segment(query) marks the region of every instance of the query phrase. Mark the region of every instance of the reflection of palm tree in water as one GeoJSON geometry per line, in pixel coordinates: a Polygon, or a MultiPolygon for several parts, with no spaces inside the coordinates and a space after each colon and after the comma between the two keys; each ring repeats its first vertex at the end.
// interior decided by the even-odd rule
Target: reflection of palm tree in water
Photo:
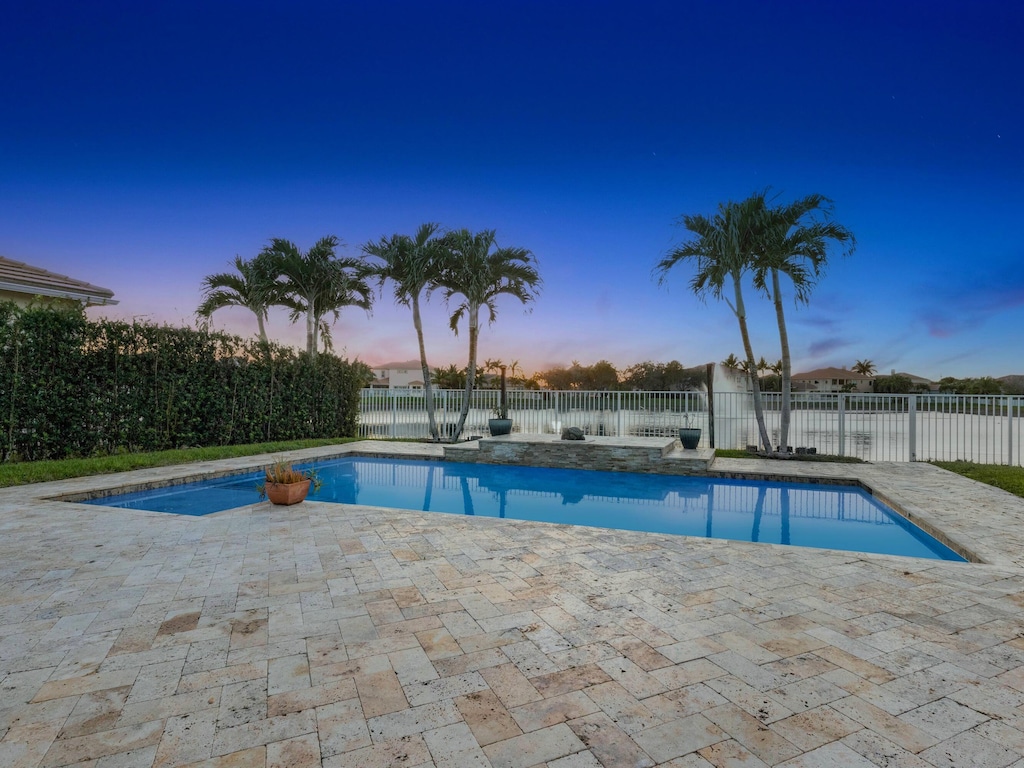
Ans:
{"type": "Polygon", "coordinates": [[[434,476],[435,466],[429,466],[427,473],[427,480],[424,494],[423,511],[430,511],[430,507],[432,495],[432,490],[434,482],[434,476]]]}
{"type": "Polygon", "coordinates": [[[472,497],[469,486],[468,480],[464,475],[460,480],[462,490],[464,505],[464,511],[466,515],[475,516],[475,514],[472,497]]]}
{"type": "Polygon", "coordinates": [[[706,520],[706,529],[705,538],[712,538],[714,499],[714,493],[715,485],[712,483],[708,485],[706,520]]]}
{"type": "Polygon", "coordinates": [[[791,544],[790,523],[790,489],[783,487],[780,491],[781,534],[780,543],[786,545],[791,544]]]}
{"type": "Polygon", "coordinates": [[[760,528],[763,515],[766,492],[766,488],[762,486],[758,488],[758,494],[757,501],[755,505],[751,535],[751,542],[759,542],[760,528]]]}
{"type": "MultiPolygon", "coordinates": [[[[790,502],[789,489],[784,487],[780,489],[780,544],[787,545],[791,544],[790,523],[790,502]]],[[[751,542],[759,542],[761,524],[763,516],[767,488],[761,487],[758,491],[758,499],[755,507],[751,535],[751,542]]]]}

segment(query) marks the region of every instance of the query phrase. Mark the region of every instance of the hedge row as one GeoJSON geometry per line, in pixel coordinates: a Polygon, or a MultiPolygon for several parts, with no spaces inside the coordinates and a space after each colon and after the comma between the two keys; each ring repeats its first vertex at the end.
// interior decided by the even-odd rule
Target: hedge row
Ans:
{"type": "Polygon", "coordinates": [[[344,437],[356,435],[360,391],[371,374],[366,365],[322,354],[313,359],[286,348],[204,330],[85,318],[84,311],[45,307],[20,308],[12,303],[0,303],[0,460],[40,460],[111,453],[295,439],[344,437]]]}

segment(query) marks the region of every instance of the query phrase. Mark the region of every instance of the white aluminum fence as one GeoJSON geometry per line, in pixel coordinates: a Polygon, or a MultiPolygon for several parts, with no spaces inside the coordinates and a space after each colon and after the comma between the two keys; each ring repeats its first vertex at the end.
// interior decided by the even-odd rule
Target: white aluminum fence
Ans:
{"type": "MultiPolygon", "coordinates": [[[[967,460],[984,463],[1024,466],[1024,396],[913,395],[793,393],[789,444],[794,450],[811,449],[818,453],[854,456],[871,461],[967,460]]],[[[586,434],[618,436],[675,436],[681,427],[690,426],[702,429],[700,447],[740,449],[757,444],[758,433],[750,393],[716,392],[711,412],[703,392],[508,391],[508,409],[516,432],[536,434],[560,433],[563,427],[581,427],[586,434]]],[[[423,391],[367,389],[362,394],[359,435],[371,438],[424,438],[429,437],[423,391]]],[[[487,419],[492,418],[501,394],[495,390],[475,390],[462,438],[488,435],[487,419]]],[[[464,394],[461,390],[435,390],[436,419],[443,435],[450,435],[457,421],[464,394]]],[[[780,394],[763,392],[766,426],[773,441],[779,441],[780,394]]]]}

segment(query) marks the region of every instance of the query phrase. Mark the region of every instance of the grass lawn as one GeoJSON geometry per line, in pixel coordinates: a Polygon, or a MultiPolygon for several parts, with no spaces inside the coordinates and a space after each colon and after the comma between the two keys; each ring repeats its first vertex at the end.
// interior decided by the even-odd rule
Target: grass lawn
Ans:
{"type": "Polygon", "coordinates": [[[35,462],[16,462],[0,464],[0,487],[4,487],[146,468],[293,450],[354,442],[362,438],[337,438],[273,442],[269,443],[182,449],[145,453],[128,453],[97,457],[35,462]]]}
{"type": "Polygon", "coordinates": [[[1019,467],[1000,465],[979,464],[963,461],[945,462],[935,460],[932,464],[977,481],[994,486],[1024,498],[1024,467],[1019,467]]]}

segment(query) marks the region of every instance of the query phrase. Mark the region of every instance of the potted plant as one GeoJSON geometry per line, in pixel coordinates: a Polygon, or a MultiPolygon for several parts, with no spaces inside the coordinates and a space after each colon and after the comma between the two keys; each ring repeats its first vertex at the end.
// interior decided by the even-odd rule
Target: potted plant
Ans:
{"type": "Polygon", "coordinates": [[[282,505],[290,505],[301,502],[306,498],[311,486],[316,490],[320,488],[321,482],[315,470],[296,470],[289,462],[279,461],[271,466],[265,468],[265,482],[257,486],[261,499],[268,498],[273,504],[282,505]]]}
{"type": "Polygon", "coordinates": [[[512,421],[508,417],[506,378],[506,365],[499,365],[501,376],[500,405],[494,411],[496,418],[492,418],[488,420],[489,431],[492,436],[507,435],[511,433],[512,429],[512,421]]]}
{"type": "Polygon", "coordinates": [[[685,426],[679,429],[679,439],[684,449],[692,450],[697,448],[701,437],[701,428],[690,427],[691,421],[690,413],[684,414],[685,426]]]}

